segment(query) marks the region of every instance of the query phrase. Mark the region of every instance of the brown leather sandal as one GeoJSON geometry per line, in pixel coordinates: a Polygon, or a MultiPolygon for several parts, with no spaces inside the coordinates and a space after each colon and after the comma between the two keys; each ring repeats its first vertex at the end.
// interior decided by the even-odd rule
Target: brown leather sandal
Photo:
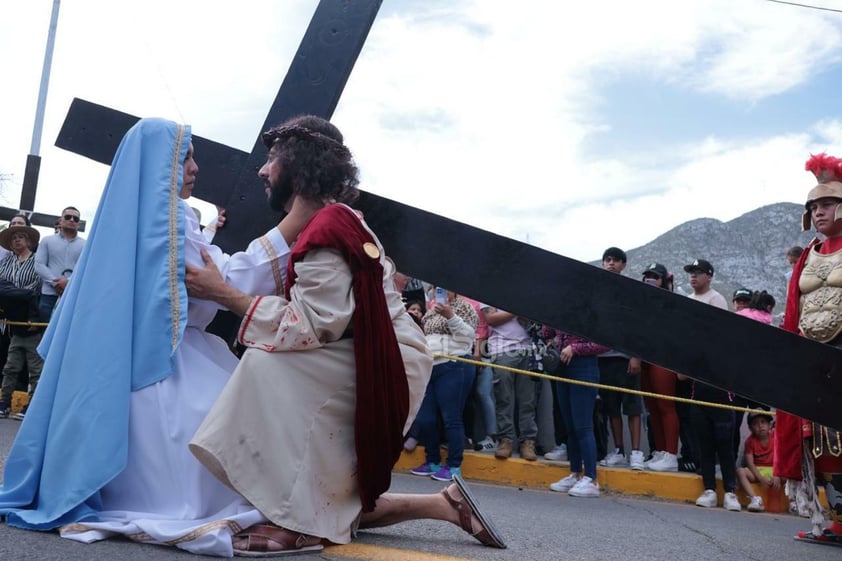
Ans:
{"type": "Polygon", "coordinates": [[[323,551],[323,547],[321,538],[292,531],[269,523],[254,525],[233,536],[231,541],[234,545],[234,555],[248,557],[274,557],[323,551]],[[238,547],[237,539],[245,541],[245,547],[238,547]]]}
{"type": "Polygon", "coordinates": [[[448,494],[448,486],[441,491],[448,502],[459,514],[459,521],[461,528],[470,534],[481,543],[486,546],[503,549],[507,547],[499,533],[489,519],[484,516],[480,510],[478,504],[461,476],[454,475],[453,480],[463,497],[460,501],[448,494]],[[472,517],[476,517],[480,525],[480,529],[474,534],[472,524],[472,517]]]}

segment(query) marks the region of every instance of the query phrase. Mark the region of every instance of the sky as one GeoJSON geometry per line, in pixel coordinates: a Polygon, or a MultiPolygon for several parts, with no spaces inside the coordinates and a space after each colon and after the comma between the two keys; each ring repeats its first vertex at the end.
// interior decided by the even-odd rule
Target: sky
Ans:
{"type": "MultiPolygon", "coordinates": [[[[815,182],[803,165],[811,153],[842,154],[842,12],[842,0],[810,0],[825,11],[763,0],[601,1],[385,0],[331,120],[342,130],[360,168],[362,189],[583,261],[599,260],[605,247],[638,248],[687,220],[705,217],[728,221],[765,204],[803,201],[815,182]]],[[[60,8],[40,152],[42,160],[35,210],[55,214],[71,204],[92,220],[109,168],[53,146],[72,99],[78,97],[139,116],[167,118],[192,125],[194,133],[249,152],[316,7],[317,0],[249,0],[244,2],[176,0],[117,2],[106,0],[64,0],[60,8]]],[[[4,86],[0,104],[0,205],[17,207],[32,134],[53,0],[5,0],[0,3],[0,70],[4,86]]],[[[206,222],[213,208],[196,200],[206,222]]]]}

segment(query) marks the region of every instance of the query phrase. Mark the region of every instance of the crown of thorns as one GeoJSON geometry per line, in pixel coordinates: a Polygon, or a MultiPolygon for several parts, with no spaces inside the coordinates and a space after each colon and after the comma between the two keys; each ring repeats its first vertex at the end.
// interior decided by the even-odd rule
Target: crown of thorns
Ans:
{"type": "Polygon", "coordinates": [[[275,127],[267,131],[262,134],[262,139],[266,147],[270,148],[277,143],[285,139],[293,137],[314,142],[321,145],[326,149],[350,155],[350,153],[345,145],[335,139],[321,133],[300,125],[288,125],[275,127]]]}

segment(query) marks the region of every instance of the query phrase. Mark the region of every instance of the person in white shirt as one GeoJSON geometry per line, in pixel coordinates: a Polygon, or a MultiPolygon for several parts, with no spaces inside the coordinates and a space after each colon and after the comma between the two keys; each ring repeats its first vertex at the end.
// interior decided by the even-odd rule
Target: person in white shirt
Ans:
{"type": "Polygon", "coordinates": [[[710,286],[714,273],[714,269],[710,262],[703,259],[696,259],[691,263],[684,266],[684,271],[688,273],[690,282],[693,292],[689,297],[695,300],[718,307],[722,309],[728,310],[728,305],[726,300],[723,295],[710,286]]]}

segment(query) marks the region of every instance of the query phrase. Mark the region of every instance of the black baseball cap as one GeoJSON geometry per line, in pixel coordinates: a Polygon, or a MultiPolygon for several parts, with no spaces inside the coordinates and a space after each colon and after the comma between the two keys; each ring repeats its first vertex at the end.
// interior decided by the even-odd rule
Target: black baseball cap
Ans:
{"type": "Polygon", "coordinates": [[[733,294],[732,301],[741,300],[751,300],[753,296],[753,292],[747,288],[744,287],[736,289],[733,294]]]}
{"type": "Polygon", "coordinates": [[[683,267],[684,271],[689,273],[694,272],[701,272],[713,276],[714,272],[714,268],[709,261],[702,259],[696,259],[691,263],[683,267]]]}
{"type": "Polygon", "coordinates": [[[642,273],[642,275],[652,274],[656,275],[661,278],[665,278],[668,274],[665,266],[659,263],[651,263],[642,273]]]}
{"type": "Polygon", "coordinates": [[[759,418],[765,418],[768,422],[772,423],[774,419],[771,413],[767,410],[760,408],[756,408],[747,414],[747,424],[750,426],[754,419],[759,418]]]}

